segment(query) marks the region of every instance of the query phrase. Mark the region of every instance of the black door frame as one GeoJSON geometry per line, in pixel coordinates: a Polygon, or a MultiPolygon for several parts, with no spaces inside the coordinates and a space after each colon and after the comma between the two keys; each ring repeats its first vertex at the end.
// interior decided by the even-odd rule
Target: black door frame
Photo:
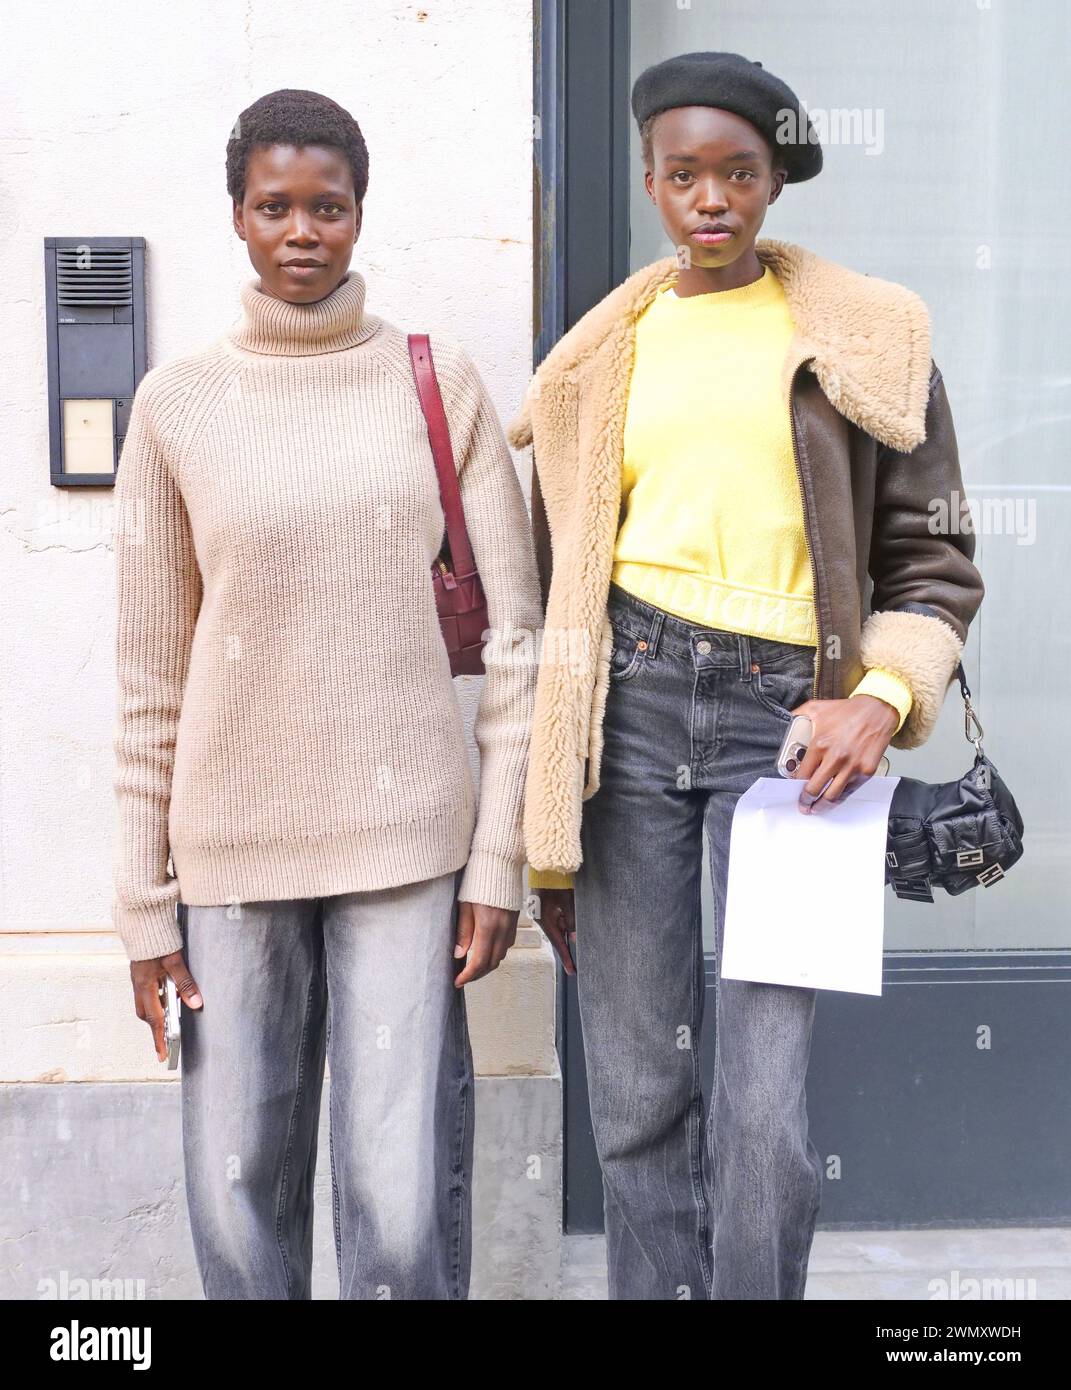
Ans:
{"type": "MultiPolygon", "coordinates": [[[[1067,1224],[1071,1219],[1071,1192],[1063,1157],[1071,1148],[1071,1107],[1061,1103],[1070,1070],[1071,951],[951,951],[885,953],[881,999],[825,992],[819,996],[808,1081],[810,1133],[827,1166],[820,1226],[824,1229],[1067,1224]]],[[[582,315],[629,275],[630,0],[539,0],[535,7],[536,336],[534,366],[582,315]]],[[[558,966],[557,1040],[564,1087],[564,1230],[575,1234],[602,1230],[602,1191],[591,1128],[575,985],[558,966]]],[[[705,1094],[710,1094],[713,1007],[706,1007],[701,1049],[705,1094]]],[[[714,983],[713,961],[707,956],[707,991],[714,983]]],[[[1029,873],[1029,848],[1018,873],[1029,873]]]]}
{"type": "MultiPolygon", "coordinates": [[[[628,93],[630,49],[629,0],[538,0],[535,10],[535,104],[536,259],[534,367],[582,315],[627,277],[629,262],[628,164],[628,93]]],[[[601,1177],[591,1127],[576,986],[557,965],[556,1036],[563,1083],[563,1228],[570,1233],[601,1231],[603,1222],[601,1177]]]]}

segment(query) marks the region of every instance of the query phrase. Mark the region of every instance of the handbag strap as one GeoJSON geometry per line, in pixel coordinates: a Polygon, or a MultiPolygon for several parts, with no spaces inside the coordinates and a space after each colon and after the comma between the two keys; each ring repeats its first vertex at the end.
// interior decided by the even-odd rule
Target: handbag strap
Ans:
{"type": "Polygon", "coordinates": [[[447,421],[436,376],[428,334],[409,334],[407,338],[410,358],[416,385],[426,423],[439,483],[440,497],[444,514],[453,570],[456,576],[467,577],[476,570],[466,525],[447,421]]]}
{"type": "Polygon", "coordinates": [[[971,701],[971,693],[967,684],[961,661],[957,666],[955,673],[959,683],[964,705],[965,720],[964,729],[967,740],[973,744],[978,754],[982,754],[982,739],[984,731],[980,721],[971,701]],[[973,737],[971,730],[972,722],[977,732],[973,737]]]}
{"type": "MultiPolygon", "coordinates": [[[[977,755],[984,757],[981,742],[984,732],[980,721],[971,701],[971,693],[967,684],[961,661],[957,663],[955,674],[959,684],[964,704],[965,718],[964,730],[966,739],[973,744],[977,755]],[[977,731],[973,736],[971,731],[972,723],[977,731]]],[[[939,616],[931,606],[912,601],[899,604],[895,611],[914,612],[933,617],[939,616]]]]}

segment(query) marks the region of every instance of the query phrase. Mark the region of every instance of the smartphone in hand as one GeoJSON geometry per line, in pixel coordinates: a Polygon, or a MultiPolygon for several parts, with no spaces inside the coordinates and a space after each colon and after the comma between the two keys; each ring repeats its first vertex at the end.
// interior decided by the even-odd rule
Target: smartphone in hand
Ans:
{"type": "MultiPolygon", "coordinates": [[[[777,760],[777,771],[782,777],[791,778],[803,761],[811,739],[813,726],[809,717],[804,715],[793,716],[782,743],[777,760]]],[[[883,755],[874,776],[886,776],[890,766],[887,756],[883,755]]],[[[858,787],[867,778],[856,778],[845,790],[844,795],[848,795],[858,787]]]]}
{"type": "Polygon", "coordinates": [[[177,1069],[181,1043],[181,1033],[177,990],[173,979],[168,975],[165,985],[161,986],[160,995],[164,1008],[165,1044],[167,1051],[166,1063],[169,1070],[177,1069]]]}
{"type": "Polygon", "coordinates": [[[805,756],[812,733],[812,722],[808,716],[798,715],[793,716],[782,743],[777,760],[777,771],[780,776],[788,778],[792,777],[805,756]]]}

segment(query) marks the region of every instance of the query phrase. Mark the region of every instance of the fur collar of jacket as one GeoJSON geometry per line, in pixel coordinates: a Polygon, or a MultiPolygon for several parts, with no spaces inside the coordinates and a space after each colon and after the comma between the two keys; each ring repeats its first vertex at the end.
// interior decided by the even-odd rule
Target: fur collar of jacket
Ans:
{"type": "MultiPolygon", "coordinates": [[[[881,442],[904,452],[914,448],[925,439],[925,418],[931,367],[931,335],[929,311],[919,295],[900,284],[861,273],[824,258],[801,246],[780,240],[758,239],[755,254],[781,281],[796,330],[783,363],[782,388],[786,400],[795,367],[807,360],[829,400],[842,415],[881,442]]],[[[520,449],[532,442],[530,400],[559,378],[570,376],[583,368],[623,321],[635,320],[664,286],[675,281],[680,267],[671,255],[639,269],[596,305],[555,345],[533,376],[522,409],[507,431],[511,444],[520,449]]]]}

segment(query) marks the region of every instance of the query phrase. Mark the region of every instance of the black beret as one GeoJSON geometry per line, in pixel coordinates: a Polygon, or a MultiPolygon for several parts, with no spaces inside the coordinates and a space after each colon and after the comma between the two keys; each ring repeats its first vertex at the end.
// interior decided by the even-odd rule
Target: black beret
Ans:
{"type": "Polygon", "coordinates": [[[800,182],[814,177],[822,169],[822,152],[814,128],[794,93],[783,81],[763,69],[760,62],[748,60],[740,54],[723,52],[696,52],[679,55],[647,68],[638,76],[632,90],[632,109],[639,127],[652,116],[671,108],[700,105],[728,110],[748,120],[767,139],[787,168],[787,182],[800,182]]]}

